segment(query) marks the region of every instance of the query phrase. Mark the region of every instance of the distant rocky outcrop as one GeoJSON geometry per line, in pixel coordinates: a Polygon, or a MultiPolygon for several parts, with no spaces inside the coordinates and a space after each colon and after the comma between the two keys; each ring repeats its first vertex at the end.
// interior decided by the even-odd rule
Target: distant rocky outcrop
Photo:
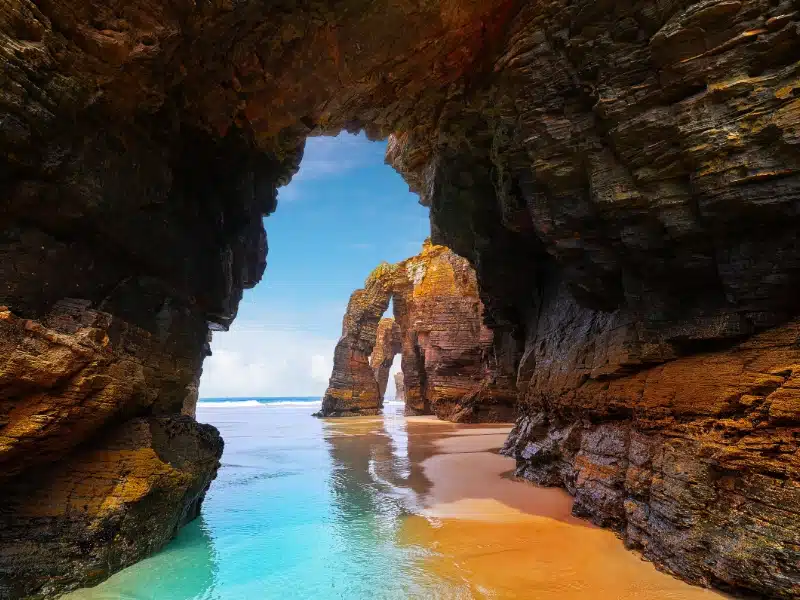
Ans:
{"type": "Polygon", "coordinates": [[[370,357],[370,364],[373,370],[378,386],[380,397],[384,397],[388,385],[389,375],[395,356],[401,352],[402,342],[400,328],[392,318],[384,318],[379,322],[375,347],[370,357]]]}
{"type": "Polygon", "coordinates": [[[395,400],[405,402],[405,394],[404,377],[402,372],[397,372],[394,377],[395,389],[395,400]]]}
{"type": "Polygon", "coordinates": [[[502,337],[483,324],[484,309],[480,299],[474,271],[467,261],[443,247],[426,242],[420,254],[395,265],[382,265],[368,278],[364,288],[353,293],[344,319],[343,334],[335,350],[333,372],[320,415],[335,416],[374,414],[382,408],[390,368],[395,355],[401,353],[402,381],[399,385],[408,414],[434,414],[443,419],[464,422],[512,420],[516,395],[513,373],[513,362],[503,363],[502,337]],[[375,320],[381,310],[385,310],[392,299],[395,317],[375,320]],[[372,352],[369,362],[374,375],[367,377],[366,352],[372,352]]]}
{"type": "Polygon", "coordinates": [[[361,289],[357,290],[351,295],[343,321],[342,333],[334,352],[334,365],[328,388],[323,399],[320,416],[370,415],[379,413],[383,404],[383,397],[370,361],[377,342],[379,324],[390,303],[397,267],[383,263],[372,272],[361,289]]]}

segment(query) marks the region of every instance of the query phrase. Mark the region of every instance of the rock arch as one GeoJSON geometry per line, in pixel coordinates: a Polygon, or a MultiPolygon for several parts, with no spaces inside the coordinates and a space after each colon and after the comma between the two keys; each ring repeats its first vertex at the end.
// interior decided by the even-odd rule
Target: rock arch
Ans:
{"type": "Polygon", "coordinates": [[[509,421],[513,419],[516,399],[514,354],[507,354],[503,363],[504,338],[500,330],[493,331],[484,325],[485,311],[479,297],[476,275],[468,261],[442,246],[433,245],[427,240],[420,254],[394,265],[382,264],[370,275],[363,288],[353,292],[343,322],[343,332],[335,350],[332,376],[322,404],[320,416],[372,415],[381,412],[392,360],[396,354],[401,354],[403,393],[407,414],[434,414],[444,419],[458,421],[509,421]],[[391,300],[395,318],[375,319],[381,310],[385,311],[391,300]]]}
{"type": "MultiPolygon", "coordinates": [[[[797,13],[791,0],[718,2],[553,0],[347,0],[343,2],[10,0],[0,11],[0,224],[0,292],[3,364],[0,374],[0,469],[6,492],[0,512],[0,584],[8,597],[60,590],[100,579],[156,550],[198,506],[222,446],[190,417],[210,329],[225,328],[234,317],[241,291],[261,279],[268,247],[261,218],[276,209],[276,189],[297,169],[305,136],[363,129],[373,137],[393,136],[387,157],[431,208],[433,241],[445,244],[474,264],[489,325],[511,338],[523,413],[509,447],[526,477],[568,487],[582,513],[618,530],[627,542],[663,567],[691,581],[737,592],[788,598],[800,594],[798,543],[798,286],[800,282],[797,13]],[[150,472],[185,472],[186,488],[152,486],[140,499],[101,484],[109,509],[83,514],[60,501],[42,508],[35,499],[67,497],[96,450],[124,447],[154,457],[150,472]],[[101,397],[107,410],[72,427],[80,406],[101,397]],[[141,512],[163,516],[140,542],[141,512]],[[19,531],[36,532],[20,554],[19,531]],[[48,423],[31,437],[29,423],[48,423]]],[[[97,471],[116,482],[120,462],[97,471]]]]}

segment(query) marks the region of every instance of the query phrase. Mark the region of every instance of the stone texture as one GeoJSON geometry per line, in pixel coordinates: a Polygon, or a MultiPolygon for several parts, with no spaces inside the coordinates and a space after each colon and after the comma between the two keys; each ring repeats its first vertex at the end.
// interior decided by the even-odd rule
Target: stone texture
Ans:
{"type": "MultiPolygon", "coordinates": [[[[574,489],[580,510],[616,528],[661,566],[695,582],[723,587],[738,594],[786,598],[799,596],[795,497],[798,418],[790,357],[794,343],[762,343],[763,337],[791,335],[798,312],[800,188],[799,7],[795,0],[644,0],[635,3],[588,0],[448,0],[440,2],[348,0],[336,3],[207,2],[12,0],[0,6],[0,298],[11,316],[3,320],[3,355],[17,356],[21,334],[43,359],[10,364],[0,407],[2,451],[20,457],[1,464],[4,487],[49,466],[68,469],[75,452],[69,429],[90,449],[123,420],[190,414],[210,328],[226,328],[244,290],[260,280],[268,248],[261,218],[275,209],[275,191],[297,168],[305,136],[363,129],[372,137],[392,136],[387,157],[431,209],[433,241],[447,245],[474,265],[487,325],[495,332],[498,363],[515,367],[523,413],[512,446],[524,473],[574,489]],[[85,309],[110,314],[112,359],[103,358],[103,338],[91,330],[66,339],[18,329],[17,319],[63,334],[47,317],[64,298],[84,298],[85,309]],[[58,395],[63,384],[74,398],[93,396],[96,409],[84,424],[79,406],[58,395]],[[113,327],[138,332],[119,354],[113,327]],[[36,416],[49,402],[60,408],[50,427],[36,416]],[[733,457],[703,454],[719,427],[718,445],[733,457]]],[[[418,361],[404,336],[403,364],[411,407],[426,411],[418,361]]],[[[355,362],[348,372],[369,376],[369,331],[341,350],[355,362]]],[[[4,578],[25,572],[30,588],[42,585],[32,566],[18,560],[4,578]]],[[[81,562],[54,548],[51,563],[81,562]]],[[[395,319],[408,318],[410,307],[400,307],[395,319]]],[[[82,328],[104,330],[89,318],[82,328]]]]}
{"type": "Polygon", "coordinates": [[[342,335],[334,350],[333,369],[329,384],[323,399],[319,416],[378,415],[383,405],[383,395],[369,360],[375,348],[382,316],[388,308],[397,271],[397,266],[383,263],[372,272],[361,289],[357,290],[351,295],[343,321],[342,335]]]}
{"type": "MultiPolygon", "coordinates": [[[[545,485],[564,485],[575,497],[574,513],[617,530],[625,542],[665,569],[697,583],[733,590],[747,589],[762,596],[794,597],[798,588],[800,517],[800,454],[798,448],[797,408],[800,404],[800,389],[795,382],[800,362],[800,323],[793,321],[721,350],[681,357],[661,365],[647,365],[609,379],[602,376],[603,368],[631,361],[630,352],[610,336],[587,358],[585,346],[556,348],[567,332],[550,330],[535,358],[548,360],[529,383],[525,414],[517,423],[503,451],[517,458],[517,474],[545,485]]],[[[589,325],[585,314],[578,326],[589,325]]],[[[604,333],[612,332],[607,321],[604,333]]]]}
{"type": "Polygon", "coordinates": [[[343,335],[336,348],[330,385],[323,400],[320,416],[341,416],[359,414],[373,414],[381,409],[391,366],[396,354],[401,354],[403,396],[408,414],[434,414],[443,419],[463,422],[508,421],[513,419],[516,396],[514,365],[501,362],[498,347],[503,342],[499,332],[493,332],[483,324],[484,310],[479,296],[475,273],[469,263],[446,248],[426,241],[420,254],[394,265],[381,265],[368,279],[363,289],[354,292],[344,318],[343,335]],[[395,317],[377,320],[392,300],[395,317]],[[374,373],[372,377],[367,376],[364,360],[367,351],[371,352],[369,363],[374,373]]]}
{"type": "Polygon", "coordinates": [[[173,537],[178,527],[197,515],[204,493],[216,474],[223,443],[213,427],[197,424],[192,417],[196,400],[196,379],[203,353],[192,354],[193,345],[182,349],[179,339],[165,340],[103,312],[88,309],[88,301],[64,300],[57,303],[41,322],[20,318],[4,307],[0,308],[0,472],[0,598],[50,597],[62,590],[95,583],[157,550],[173,537]]]}
{"type": "Polygon", "coordinates": [[[400,264],[412,286],[404,287],[395,303],[407,317],[399,325],[410,343],[404,344],[403,367],[407,412],[418,413],[431,412],[441,419],[459,422],[513,421],[516,396],[514,363],[504,363],[501,358],[502,332],[490,330],[484,323],[484,308],[479,296],[475,272],[468,262],[445,247],[431,245],[426,242],[422,252],[400,264]],[[410,377],[404,366],[410,363],[418,366],[419,375],[412,368],[410,377]]]}
{"type": "Polygon", "coordinates": [[[383,398],[387,389],[390,372],[395,356],[401,352],[402,344],[400,328],[392,318],[382,318],[378,325],[375,346],[370,357],[369,362],[373,370],[375,380],[378,384],[379,397],[383,398]]]}
{"type": "Polygon", "coordinates": [[[203,497],[217,471],[223,442],[214,427],[198,424],[189,415],[132,419],[120,426],[111,428],[91,447],[80,449],[55,466],[35,471],[5,487],[0,508],[0,597],[51,598],[63,591],[100,582],[114,572],[159,550],[174,536],[179,527],[198,516],[203,497]]]}

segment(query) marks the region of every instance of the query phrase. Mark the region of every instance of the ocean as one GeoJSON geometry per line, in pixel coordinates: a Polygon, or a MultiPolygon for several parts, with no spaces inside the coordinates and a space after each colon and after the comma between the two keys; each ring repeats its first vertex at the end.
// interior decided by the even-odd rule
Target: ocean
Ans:
{"type": "MultiPolygon", "coordinates": [[[[400,545],[396,536],[408,498],[370,472],[373,453],[391,446],[399,450],[404,443],[403,403],[389,403],[385,420],[370,419],[368,436],[355,440],[337,432],[322,420],[310,416],[320,408],[319,398],[202,399],[197,410],[198,420],[216,425],[226,442],[221,469],[206,498],[201,517],[184,528],[166,550],[119,573],[100,586],[71,594],[69,598],[86,600],[135,599],[162,600],[328,599],[404,599],[415,595],[410,583],[421,579],[411,574],[422,549],[400,545]]],[[[400,472],[408,469],[401,449],[396,466],[400,472]]]]}
{"type": "Polygon", "coordinates": [[[542,488],[509,478],[514,461],[497,454],[511,427],[507,425],[456,425],[425,417],[404,417],[402,403],[388,403],[382,416],[324,420],[310,416],[320,408],[319,398],[250,398],[246,399],[209,399],[198,404],[197,419],[217,426],[225,440],[222,465],[204,503],[201,517],[185,527],[163,551],[117,574],[95,588],[79,590],[64,597],[69,600],[517,600],[718,600],[722,596],[684,583],[659,571],[625,548],[613,533],[571,516],[572,499],[562,490],[542,488]]]}

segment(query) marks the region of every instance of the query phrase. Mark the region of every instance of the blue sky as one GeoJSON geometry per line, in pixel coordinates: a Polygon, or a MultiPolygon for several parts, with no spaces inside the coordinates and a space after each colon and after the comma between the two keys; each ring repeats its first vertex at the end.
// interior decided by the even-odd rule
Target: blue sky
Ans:
{"type": "Polygon", "coordinates": [[[341,322],[350,295],[381,261],[396,262],[418,253],[429,232],[428,209],[421,206],[400,176],[383,162],[386,142],[370,142],[363,136],[341,135],[335,138],[309,138],[299,172],[289,185],[279,191],[278,210],[265,220],[269,245],[268,264],[264,279],[255,289],[246,291],[237,318],[228,333],[215,333],[212,345],[213,356],[206,359],[200,390],[201,397],[284,396],[314,396],[323,394],[331,371],[333,348],[341,333],[341,322]]]}

